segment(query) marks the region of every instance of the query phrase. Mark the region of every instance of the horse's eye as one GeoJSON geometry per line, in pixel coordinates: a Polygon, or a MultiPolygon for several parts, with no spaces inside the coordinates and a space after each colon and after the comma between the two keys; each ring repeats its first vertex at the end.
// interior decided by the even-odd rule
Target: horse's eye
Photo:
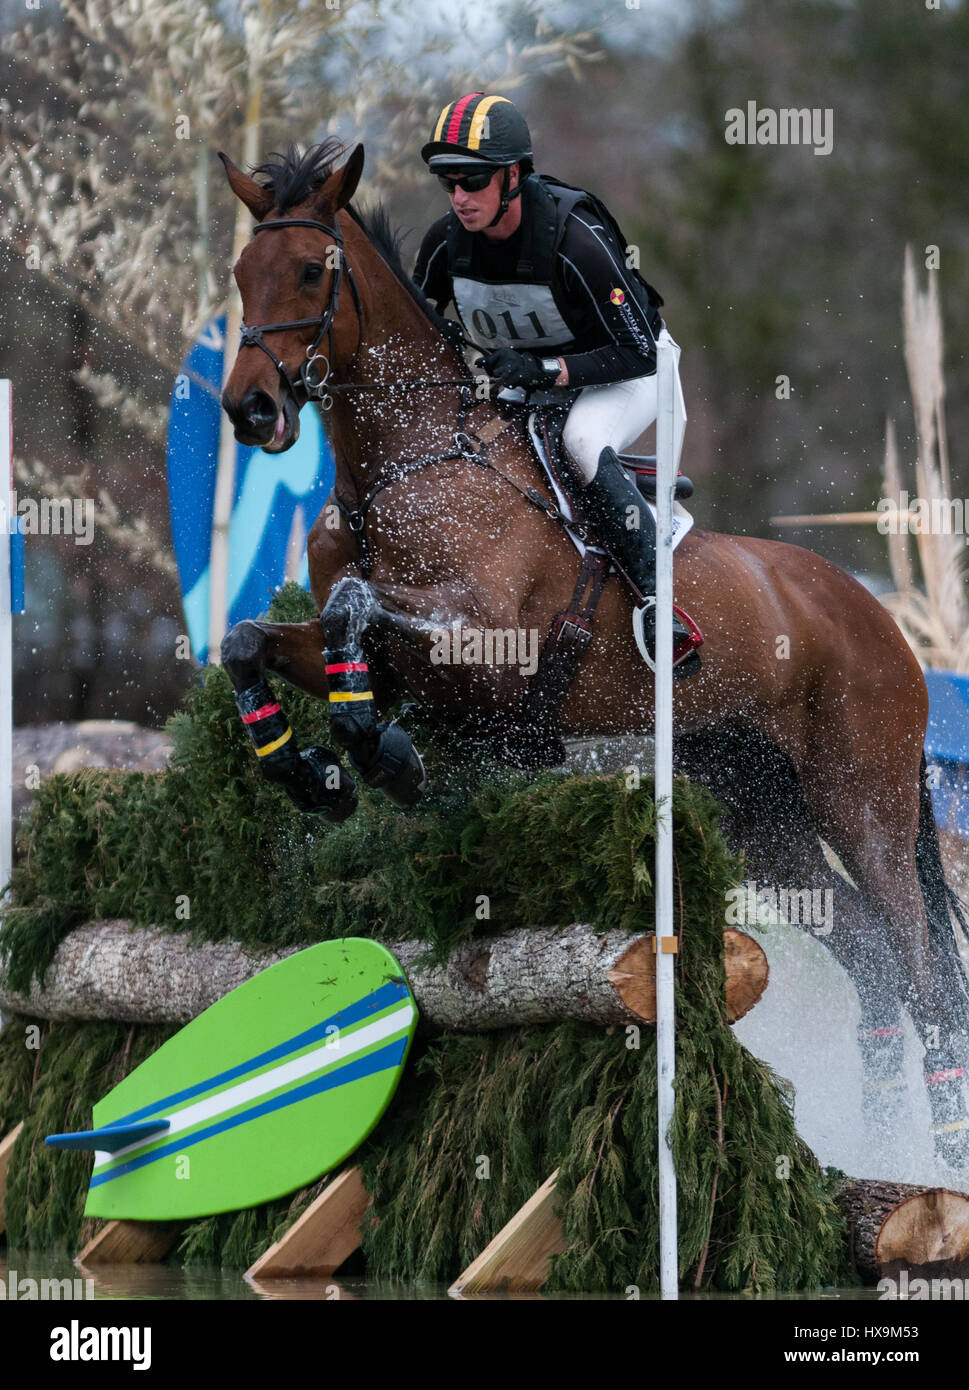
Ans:
{"type": "Polygon", "coordinates": [[[304,284],[311,285],[319,284],[323,275],[323,266],[318,263],[311,263],[304,268],[302,280],[304,284]]]}

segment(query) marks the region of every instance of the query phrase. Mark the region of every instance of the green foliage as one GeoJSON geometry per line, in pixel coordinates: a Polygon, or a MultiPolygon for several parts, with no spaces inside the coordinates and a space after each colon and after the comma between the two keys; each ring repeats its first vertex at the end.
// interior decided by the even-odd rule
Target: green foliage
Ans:
{"type": "MultiPolygon", "coordinates": [[[[362,1154],[363,1177],[380,1223],[366,1227],[363,1244],[369,1271],[377,1277],[437,1281],[454,1279],[557,1168],[567,1250],[553,1260],[547,1289],[618,1293],[635,1284],[643,1294],[658,1288],[657,1112],[655,1035],[645,1028],[635,1048],[625,1030],[568,1023],[510,1033],[437,1039],[411,1069],[394,1105],[362,1154]]],[[[843,1221],[833,1203],[829,1183],[796,1132],[785,1085],[740,1046],[722,1016],[722,965],[712,926],[702,943],[695,939],[691,968],[681,976],[678,992],[677,1097],[672,1131],[678,1179],[680,1274],[685,1287],[728,1290],[796,1289],[852,1281],[845,1262],[843,1221]]]]}
{"type": "MultiPolygon", "coordinates": [[[[406,815],[363,787],[359,811],[336,827],[296,811],[283,793],[260,777],[224,671],[210,667],[168,726],[173,742],[172,768],[164,773],[129,773],[92,769],[48,777],[36,795],[13,877],[13,897],[0,926],[9,985],[27,991],[31,977],[41,978],[60,940],[81,921],[114,918],[255,946],[299,944],[354,933],[386,939],[421,937],[438,960],[476,932],[581,920],[635,930],[652,911],[650,864],[654,822],[651,782],[629,791],[621,779],[548,773],[534,779],[469,760],[457,763],[430,744],[433,793],[406,815]],[[488,917],[478,919],[480,897],[489,897],[488,917]],[[187,898],[190,916],[177,916],[187,898]]],[[[681,780],[673,802],[685,928],[732,870],[716,826],[716,806],[706,791],[681,780]]],[[[328,743],[325,703],[278,681],[276,685],[300,746],[328,743]]],[[[274,621],[303,621],[313,616],[312,600],[297,585],[287,585],[269,612],[274,621]]]]}
{"type": "MultiPolygon", "coordinates": [[[[557,1167],[568,1250],[554,1261],[548,1288],[621,1292],[631,1283],[650,1291],[657,1280],[655,1049],[650,1030],[643,1030],[641,1048],[629,1048],[625,1031],[569,1023],[485,1036],[449,1036],[420,1044],[388,1116],[358,1155],[381,1222],[365,1232],[364,1252],[373,1277],[446,1281],[454,1278],[557,1167]]],[[[841,1224],[817,1164],[796,1135],[785,1095],[768,1069],[745,1053],[726,1026],[704,1035],[690,1005],[696,989],[687,976],[679,991],[678,1092],[673,1138],[679,1181],[681,1273],[692,1284],[704,1253],[703,1288],[797,1288],[844,1280],[841,1224]],[[778,1178],[777,1158],[788,1156],[790,1175],[778,1178]]],[[[23,1248],[74,1249],[85,1236],[82,1215],[92,1156],[48,1150],[43,1136],[89,1124],[92,1104],[172,1034],[173,1028],[100,1023],[42,1025],[41,1049],[27,1050],[19,1020],[0,1033],[0,1133],[26,1120],[11,1163],[6,1216],[10,1243],[23,1248]]],[[[319,1184],[291,1198],[191,1222],[171,1258],[182,1264],[246,1268],[298,1217],[319,1190],[319,1184]]],[[[699,970],[710,986],[720,969],[714,953],[699,970]]]]}
{"type": "Polygon", "coordinates": [[[10,1159],[6,1205],[7,1240],[11,1246],[72,1251],[78,1244],[93,1156],[88,1153],[50,1150],[43,1142],[47,1134],[90,1128],[93,1105],[176,1031],[172,1025],[134,1026],[111,1022],[82,1023],[41,1023],[40,1049],[25,1047],[24,1020],[13,1020],[0,1033],[0,1134],[24,1120],[24,1126],[10,1159]]]}
{"type": "MultiPolygon", "coordinates": [[[[650,781],[631,789],[621,777],[516,774],[431,750],[434,790],[408,815],[364,791],[357,815],[335,828],[301,816],[258,774],[223,671],[210,669],[171,724],[174,764],[164,775],[89,771],[48,778],[35,801],[2,930],[7,980],[22,988],[45,967],[58,941],[79,921],[113,916],[258,945],[313,941],[345,934],[426,940],[429,957],[442,961],[471,935],[585,921],[600,929],[648,930],[652,918],[655,815],[650,781]],[[191,900],[189,920],[174,917],[179,894],[191,900]]],[[[554,1261],[550,1286],[564,1289],[649,1291],[657,1280],[655,1045],[646,1027],[633,1047],[628,1031],[565,1023],[486,1036],[448,1036],[420,1042],[392,1107],[359,1155],[380,1221],[363,1235],[368,1268],[375,1277],[452,1280],[556,1168],[568,1249],[554,1261]]],[[[817,1164],[795,1133],[789,1100],[781,1084],[737,1043],[724,1015],[723,899],[738,870],[717,829],[717,806],[704,790],[681,779],[674,788],[678,953],[678,1080],[673,1136],[680,1182],[681,1272],[685,1280],[719,1288],[814,1287],[839,1275],[842,1230],[817,1164]]],[[[92,1105],[173,1030],[104,1024],[46,1025],[40,1054],[26,1052],[18,1023],[0,1035],[0,1123],[27,1119],[12,1166],[7,1219],[12,1240],[21,1245],[72,1246],[78,1238],[91,1157],[45,1150],[44,1134],[88,1125],[92,1105]]],[[[288,1200],[190,1223],[175,1257],[186,1264],[246,1266],[283,1231],[313,1196],[305,1191],[288,1200]]],[[[324,704],[280,686],[299,743],[327,742],[324,704]]],[[[287,622],[313,618],[309,597],[289,585],[271,615],[287,622]]]]}

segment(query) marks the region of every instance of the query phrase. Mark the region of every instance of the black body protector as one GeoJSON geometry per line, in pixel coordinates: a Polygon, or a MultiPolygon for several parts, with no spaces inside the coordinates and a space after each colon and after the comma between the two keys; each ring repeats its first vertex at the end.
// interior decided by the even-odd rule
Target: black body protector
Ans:
{"type": "Polygon", "coordinates": [[[495,243],[465,229],[452,212],[432,225],[421,247],[414,278],[425,294],[442,310],[452,298],[467,336],[485,351],[505,346],[542,355],[569,356],[570,385],[576,388],[647,375],[655,370],[655,338],[663,324],[658,311],[662,301],[655,289],[626,264],[626,242],[612,217],[595,196],[551,178],[532,174],[521,183],[522,219],[519,231],[505,241],[495,243]]]}
{"type": "MultiPolygon", "coordinates": [[[[443,310],[452,298],[467,337],[487,352],[506,347],[533,355],[546,365],[549,386],[559,373],[558,356],[567,362],[571,390],[644,376],[656,371],[656,339],[663,326],[658,292],[627,264],[625,237],[608,211],[594,195],[546,176],[530,175],[522,182],[522,221],[518,234],[498,243],[466,230],[452,212],[432,226],[422,244],[414,277],[423,292],[443,310]]],[[[651,659],[655,641],[655,523],[641,494],[611,449],[602,452],[596,475],[587,486],[577,479],[572,490],[577,508],[620,563],[639,603],[646,605],[642,632],[651,659]],[[639,525],[627,525],[634,509],[639,525]]],[[[674,615],[674,644],[679,678],[692,673],[700,663],[687,661],[694,647],[687,629],[674,615]]]]}

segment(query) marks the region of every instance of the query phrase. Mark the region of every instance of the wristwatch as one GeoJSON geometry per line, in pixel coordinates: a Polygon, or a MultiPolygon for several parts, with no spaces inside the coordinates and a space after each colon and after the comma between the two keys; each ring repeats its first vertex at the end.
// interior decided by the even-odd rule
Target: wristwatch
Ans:
{"type": "Polygon", "coordinates": [[[559,375],[562,369],[561,365],[558,359],[554,357],[543,357],[539,359],[543,371],[554,379],[559,375]]]}

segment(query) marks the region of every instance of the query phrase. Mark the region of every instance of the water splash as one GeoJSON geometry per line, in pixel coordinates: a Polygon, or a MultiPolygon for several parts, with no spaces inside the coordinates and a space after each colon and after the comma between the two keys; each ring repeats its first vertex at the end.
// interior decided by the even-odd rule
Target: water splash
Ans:
{"type": "Polygon", "coordinates": [[[930,1131],[931,1118],[922,1075],[922,1047],[910,1020],[904,1015],[906,1089],[899,1098],[889,1126],[874,1129],[862,1120],[863,1072],[855,1034],[861,1017],[858,997],[844,972],[819,940],[791,925],[773,925],[751,932],[766,951],[770,967],[769,988],[751,1012],[733,1027],[741,1043],[795,1086],[795,1118],[798,1132],[823,1164],[836,1166],[851,1176],[948,1187],[969,1192],[969,1172],[951,1168],[936,1155],[930,1131]]]}

